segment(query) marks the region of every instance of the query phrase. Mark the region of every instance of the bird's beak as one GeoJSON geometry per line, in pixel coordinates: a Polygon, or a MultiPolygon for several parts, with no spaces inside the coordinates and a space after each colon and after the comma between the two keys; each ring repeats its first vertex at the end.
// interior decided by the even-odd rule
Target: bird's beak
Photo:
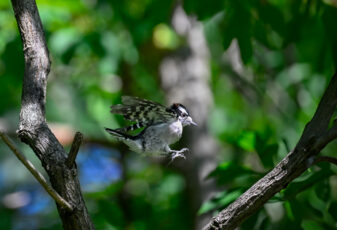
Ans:
{"type": "Polygon", "coordinates": [[[197,123],[195,123],[192,119],[191,123],[192,125],[197,126],[198,126],[197,123]]]}
{"type": "Polygon", "coordinates": [[[185,119],[184,124],[187,125],[191,125],[198,126],[197,123],[196,123],[192,120],[191,116],[189,116],[185,119]]]}

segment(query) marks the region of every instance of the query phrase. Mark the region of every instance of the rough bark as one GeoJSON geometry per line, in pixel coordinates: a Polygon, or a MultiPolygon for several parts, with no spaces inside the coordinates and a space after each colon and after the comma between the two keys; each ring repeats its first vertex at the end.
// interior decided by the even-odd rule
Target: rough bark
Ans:
{"type": "Polygon", "coordinates": [[[207,175],[216,167],[216,155],[218,148],[215,141],[208,131],[207,125],[207,121],[209,113],[213,104],[213,97],[208,82],[210,78],[209,53],[201,23],[194,19],[187,16],[182,7],[178,5],[175,9],[172,18],[172,24],[177,33],[186,38],[186,45],[170,56],[165,58],[162,62],[160,68],[162,86],[166,93],[168,102],[170,103],[177,102],[184,104],[188,109],[194,120],[198,123],[198,127],[189,127],[184,129],[186,140],[186,147],[190,148],[190,152],[185,161],[177,161],[173,164],[178,167],[182,172],[186,180],[189,197],[190,208],[195,218],[195,229],[201,229],[208,221],[212,216],[208,213],[198,217],[197,213],[202,203],[216,193],[216,185],[214,180],[206,179],[207,175]]]}
{"type": "Polygon", "coordinates": [[[306,126],[298,143],[294,149],[270,172],[256,183],[225,209],[220,212],[217,216],[212,219],[205,229],[234,229],[247,218],[255,212],[276,193],[283,189],[293,180],[299,176],[315,162],[315,157],[326,145],[337,137],[337,127],[335,123],[330,129],[329,125],[337,104],[337,73],[335,73],[331,80],[329,85],[325,92],[311,121],[306,126]]]}
{"type": "Polygon", "coordinates": [[[75,165],[67,167],[65,163],[67,158],[66,152],[49,128],[46,122],[45,115],[45,107],[47,78],[51,65],[42,25],[36,4],[34,0],[12,0],[12,4],[22,40],[25,62],[25,71],[23,80],[22,99],[19,128],[17,132],[20,139],[31,147],[40,160],[49,177],[52,186],[73,208],[72,212],[57,204],[58,211],[62,221],[64,229],[94,229],[84,202],[81,192],[75,165]]]}

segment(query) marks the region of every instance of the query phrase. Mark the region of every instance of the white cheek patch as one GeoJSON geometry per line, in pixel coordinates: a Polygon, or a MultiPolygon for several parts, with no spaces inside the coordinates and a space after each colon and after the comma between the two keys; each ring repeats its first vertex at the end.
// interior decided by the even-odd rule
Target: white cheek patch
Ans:
{"type": "Polygon", "coordinates": [[[187,110],[181,107],[179,107],[179,109],[181,112],[181,114],[188,114],[188,112],[186,111],[187,110]]]}

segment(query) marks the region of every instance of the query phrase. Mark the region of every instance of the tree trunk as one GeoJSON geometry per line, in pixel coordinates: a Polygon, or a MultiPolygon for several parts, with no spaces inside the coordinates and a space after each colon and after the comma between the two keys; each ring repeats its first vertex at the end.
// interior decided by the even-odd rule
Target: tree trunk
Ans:
{"type": "Polygon", "coordinates": [[[50,60],[42,25],[36,4],[34,0],[12,0],[12,4],[23,44],[23,48],[25,61],[25,71],[23,80],[22,99],[22,105],[20,115],[20,122],[18,132],[20,139],[31,147],[40,160],[49,177],[52,186],[72,207],[72,211],[57,204],[57,208],[63,224],[63,229],[94,229],[84,202],[77,175],[77,169],[75,163],[68,167],[66,166],[67,154],[47,125],[45,117],[45,109],[47,78],[50,68],[50,60]]]}
{"type": "Polygon", "coordinates": [[[164,59],[160,67],[161,78],[162,86],[166,93],[169,103],[178,102],[186,106],[194,120],[198,123],[198,127],[189,127],[185,128],[186,146],[191,150],[187,155],[186,161],[176,161],[175,164],[182,172],[186,181],[192,214],[196,217],[195,222],[195,229],[201,229],[211,218],[211,214],[205,214],[198,217],[197,213],[202,203],[213,195],[216,191],[215,181],[211,179],[206,179],[207,175],[217,166],[216,155],[218,148],[216,143],[212,136],[208,133],[207,121],[213,102],[213,97],[208,82],[210,77],[209,62],[209,51],[204,37],[202,25],[194,19],[187,16],[182,7],[178,5],[173,12],[172,23],[177,33],[185,37],[187,41],[186,47],[181,48],[178,52],[164,59]]]}

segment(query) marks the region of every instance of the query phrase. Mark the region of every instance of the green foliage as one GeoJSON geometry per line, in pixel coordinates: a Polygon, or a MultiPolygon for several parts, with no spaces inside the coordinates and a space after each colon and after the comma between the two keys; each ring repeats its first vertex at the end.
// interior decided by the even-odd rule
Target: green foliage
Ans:
{"type": "Polygon", "coordinates": [[[211,200],[204,203],[201,207],[198,213],[200,215],[216,209],[220,209],[219,210],[225,207],[229,204],[237,199],[242,193],[242,191],[237,190],[233,190],[235,191],[229,192],[225,191],[218,194],[211,200]]]}
{"type": "MultiPolygon", "coordinates": [[[[110,185],[85,194],[87,204],[97,229],[193,229],[195,216],[188,200],[196,194],[187,187],[183,176],[146,159],[124,152],[120,155],[115,152],[120,149],[113,145],[102,127],[117,127],[123,123],[122,118],[109,114],[109,106],[120,102],[120,95],[135,95],[164,103],[164,95],[158,74],[162,59],[186,46],[186,38],[179,36],[170,25],[172,13],[176,2],[168,0],[106,1],[58,0],[54,1],[38,0],[39,12],[41,16],[52,61],[51,73],[49,77],[46,110],[48,122],[64,124],[83,133],[90,144],[83,146],[84,151],[89,151],[91,143],[108,145],[112,158],[121,164],[123,175],[110,185]]],[[[188,15],[193,15],[203,23],[205,36],[210,50],[210,71],[212,75],[209,83],[214,100],[214,107],[209,112],[208,129],[219,144],[219,164],[206,178],[216,180],[221,191],[201,206],[198,214],[215,213],[227,206],[247,189],[274,167],[295,145],[305,125],[311,118],[330,77],[337,66],[337,9],[334,1],[246,0],[201,1],[185,0],[183,6],[188,15]],[[236,42],[238,46],[238,58],[243,64],[238,72],[226,59],[228,50],[236,42]]],[[[334,229],[337,221],[337,208],[336,167],[321,163],[306,172],[273,197],[265,206],[242,224],[241,229],[334,229]]],[[[0,126],[4,120],[13,134],[18,124],[23,68],[22,45],[9,1],[0,1],[0,98],[0,126]]],[[[15,191],[25,182],[12,179],[23,178],[21,170],[11,171],[11,176],[3,172],[12,156],[5,149],[0,157],[0,197],[15,191]]],[[[10,229],[19,221],[20,210],[0,206],[0,229],[10,229]]],[[[60,229],[60,222],[50,221],[56,219],[56,211],[46,214],[40,213],[30,216],[42,221],[37,221],[37,229],[60,229]]],[[[331,143],[322,154],[336,156],[336,143],[331,143]]]]}
{"type": "MultiPolygon", "coordinates": [[[[226,162],[219,164],[217,168],[212,172],[210,173],[209,177],[213,177],[217,178],[218,183],[222,185],[225,185],[229,183],[233,183],[235,179],[237,179],[241,177],[244,177],[246,181],[250,180],[255,181],[261,174],[254,171],[248,168],[232,162],[226,162]],[[233,178],[233,175],[237,176],[235,177],[237,178],[233,178]]],[[[248,184],[244,187],[249,187],[250,185],[248,184]]]]}
{"type": "Polygon", "coordinates": [[[279,198],[283,200],[288,200],[292,199],[298,195],[300,193],[313,186],[315,186],[321,184],[322,181],[326,185],[320,185],[320,189],[322,191],[318,193],[322,196],[323,200],[326,200],[331,195],[326,192],[331,191],[325,186],[327,186],[326,181],[324,182],[324,179],[328,178],[334,174],[335,173],[331,170],[329,165],[324,165],[321,169],[316,172],[308,172],[304,174],[298,178],[293,181],[285,190],[280,193],[280,197],[279,198]]]}

